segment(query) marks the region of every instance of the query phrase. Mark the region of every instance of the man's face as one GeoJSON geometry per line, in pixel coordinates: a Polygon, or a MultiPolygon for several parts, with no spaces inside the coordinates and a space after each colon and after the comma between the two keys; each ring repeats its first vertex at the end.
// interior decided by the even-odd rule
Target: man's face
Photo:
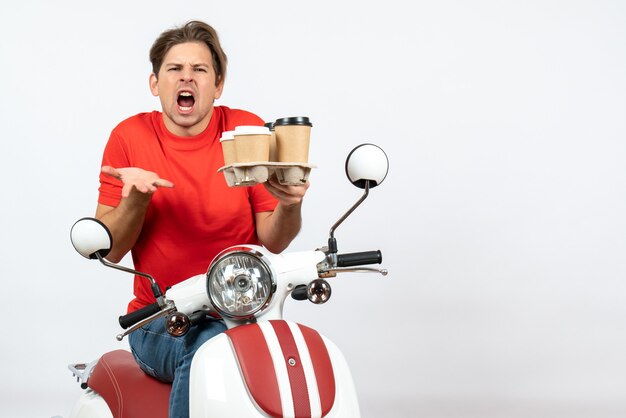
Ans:
{"type": "Polygon", "coordinates": [[[199,134],[207,127],[213,112],[213,101],[221,96],[223,83],[216,86],[216,76],[213,66],[211,52],[205,44],[197,42],[188,42],[173,46],[165,56],[157,77],[152,73],[150,77],[150,87],[153,95],[159,97],[163,112],[164,122],[169,131],[176,135],[183,136],[191,136],[199,134]]]}

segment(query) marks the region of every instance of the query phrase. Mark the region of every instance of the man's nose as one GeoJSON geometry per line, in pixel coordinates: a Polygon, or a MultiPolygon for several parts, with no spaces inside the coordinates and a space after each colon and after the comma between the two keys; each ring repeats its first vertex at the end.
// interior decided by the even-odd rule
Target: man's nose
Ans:
{"type": "Polygon", "coordinates": [[[181,80],[184,81],[192,81],[194,77],[194,73],[193,68],[189,67],[184,67],[181,72],[181,80]]]}

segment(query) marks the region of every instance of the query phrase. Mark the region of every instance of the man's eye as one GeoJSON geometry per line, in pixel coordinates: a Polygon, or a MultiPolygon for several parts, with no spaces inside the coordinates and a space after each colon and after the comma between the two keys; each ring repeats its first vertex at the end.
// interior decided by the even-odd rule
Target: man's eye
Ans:
{"type": "Polygon", "coordinates": [[[204,68],[196,68],[195,70],[199,72],[206,72],[208,71],[204,68]]]}
{"type": "Polygon", "coordinates": [[[169,71],[177,71],[181,69],[178,67],[172,67],[167,70],[169,71]]]}

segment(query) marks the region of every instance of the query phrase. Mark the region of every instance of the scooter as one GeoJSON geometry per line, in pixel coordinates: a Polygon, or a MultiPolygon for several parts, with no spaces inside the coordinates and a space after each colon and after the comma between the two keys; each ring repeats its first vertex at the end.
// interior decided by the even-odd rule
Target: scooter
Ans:
{"type": "MultiPolygon", "coordinates": [[[[313,251],[274,254],[257,245],[239,245],[224,249],[211,263],[206,274],[197,275],[171,287],[163,294],[151,275],[104,260],[112,245],[112,237],[105,225],[93,218],[82,218],[73,225],[70,235],[73,246],[85,258],[98,260],[105,266],[144,277],[151,282],[156,303],[118,318],[124,331],[116,337],[120,342],[126,335],[155,320],[163,320],[167,331],[174,336],[184,335],[195,323],[209,315],[222,317],[228,330],[203,344],[193,357],[190,379],[190,417],[195,418],[236,417],[329,417],[351,418],[360,416],[358,398],[348,365],[337,345],[311,328],[283,319],[283,305],[288,296],[318,304],[326,303],[332,294],[327,280],[345,272],[373,272],[386,275],[388,271],[364,266],[383,262],[380,250],[339,254],[334,231],[367,197],[370,189],[382,183],[388,172],[388,159],[383,150],[374,144],[361,144],[351,151],[346,161],[346,174],[354,185],[364,190],[363,195],[331,228],[327,246],[313,251]]],[[[147,375],[139,367],[129,351],[120,349],[105,354],[95,362],[74,364],[68,366],[84,390],[69,418],[102,418],[167,417],[170,386],[147,375]]]]}

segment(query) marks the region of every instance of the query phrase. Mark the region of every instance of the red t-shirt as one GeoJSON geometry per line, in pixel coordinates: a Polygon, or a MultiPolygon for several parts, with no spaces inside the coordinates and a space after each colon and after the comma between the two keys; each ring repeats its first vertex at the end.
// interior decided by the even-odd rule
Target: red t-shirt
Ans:
{"type": "MultiPolygon", "coordinates": [[[[252,113],[216,105],[208,126],[203,133],[192,137],[179,137],[172,134],[165,128],[161,112],[142,113],[121,122],[112,132],[104,152],[102,163],[116,168],[137,167],[157,173],[161,178],[173,181],[175,188],[161,188],[152,195],[141,233],[131,252],[135,268],[154,277],[163,290],[192,276],[206,272],[211,261],[221,250],[236,244],[258,244],[254,220],[254,213],[274,210],[277,200],[261,185],[250,187],[228,187],[222,173],[216,171],[225,164],[220,141],[221,133],[241,125],[263,125],[264,121],[252,113]]],[[[101,173],[98,203],[116,207],[121,199],[122,182],[101,173]]],[[[135,276],[134,289],[135,299],[129,303],[129,312],[155,302],[147,279],[135,276]]]]}

